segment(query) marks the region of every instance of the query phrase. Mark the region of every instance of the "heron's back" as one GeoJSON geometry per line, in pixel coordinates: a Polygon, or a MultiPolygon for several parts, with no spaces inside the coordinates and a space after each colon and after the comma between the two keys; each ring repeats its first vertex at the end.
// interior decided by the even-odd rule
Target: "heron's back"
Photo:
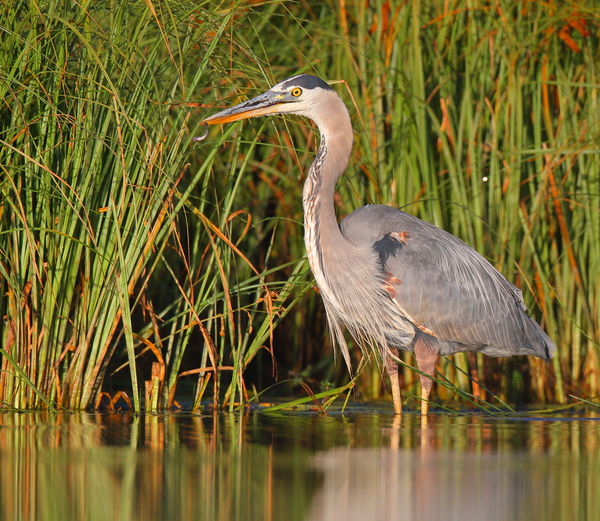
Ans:
{"type": "Polygon", "coordinates": [[[373,248],[379,263],[374,268],[379,270],[393,282],[390,304],[394,301],[402,308],[416,329],[436,337],[442,355],[460,351],[476,350],[492,356],[528,355],[549,358],[556,347],[536,322],[527,315],[520,290],[510,283],[483,257],[462,241],[445,231],[397,209],[388,206],[370,205],[358,209],[343,220],[340,225],[343,236],[356,246],[373,248]]]}

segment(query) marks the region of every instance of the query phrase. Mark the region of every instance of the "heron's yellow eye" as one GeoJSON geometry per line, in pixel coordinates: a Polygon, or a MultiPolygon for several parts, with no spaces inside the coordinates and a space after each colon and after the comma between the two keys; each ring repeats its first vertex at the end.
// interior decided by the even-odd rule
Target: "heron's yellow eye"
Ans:
{"type": "Polygon", "coordinates": [[[302,89],[297,87],[291,90],[291,95],[295,97],[299,97],[302,93],[302,89]]]}

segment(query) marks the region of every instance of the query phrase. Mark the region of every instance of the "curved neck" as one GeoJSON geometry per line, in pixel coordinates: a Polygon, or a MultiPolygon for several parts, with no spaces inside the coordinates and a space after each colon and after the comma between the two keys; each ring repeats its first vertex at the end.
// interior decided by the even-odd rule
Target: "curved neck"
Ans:
{"type": "Polygon", "coordinates": [[[335,214],[334,198],[336,181],[345,170],[351,152],[353,137],[349,114],[344,104],[338,96],[332,92],[325,107],[314,112],[322,114],[313,118],[319,129],[321,136],[321,140],[318,152],[310,168],[304,185],[303,196],[305,243],[310,264],[320,287],[325,284],[324,275],[327,269],[323,262],[335,262],[337,256],[343,257],[345,246],[351,244],[342,236],[335,214]]]}
{"type": "Polygon", "coordinates": [[[352,149],[353,133],[349,115],[345,105],[339,97],[332,91],[321,107],[314,111],[318,116],[310,115],[319,128],[321,138],[320,145],[316,156],[310,168],[304,185],[303,196],[303,203],[305,214],[305,223],[308,218],[313,217],[321,221],[321,226],[334,224],[339,233],[339,228],[335,219],[334,202],[335,187],[337,180],[345,170],[352,149]]]}

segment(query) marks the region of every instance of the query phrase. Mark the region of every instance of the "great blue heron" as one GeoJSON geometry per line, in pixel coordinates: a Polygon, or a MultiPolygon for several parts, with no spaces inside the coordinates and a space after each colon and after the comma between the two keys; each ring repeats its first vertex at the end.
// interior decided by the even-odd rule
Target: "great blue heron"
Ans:
{"type": "Polygon", "coordinates": [[[316,123],[321,137],[319,149],[307,175],[303,190],[304,236],[308,259],[323,300],[331,333],[350,368],[350,358],[343,332],[345,326],[360,346],[376,348],[382,357],[390,379],[395,413],[402,413],[398,373],[399,349],[409,350],[415,353],[421,383],[421,413],[425,416],[437,357],[463,351],[476,351],[493,356],[530,355],[549,359],[555,349],[553,342],[527,314],[520,290],[507,281],[492,265],[464,242],[443,230],[395,208],[378,205],[367,205],[351,213],[338,224],[334,204],[335,183],[347,166],[353,143],[353,132],[348,111],[342,100],[326,82],[312,75],[301,74],[282,81],[261,95],[208,117],[203,122],[210,125],[274,114],[294,114],[308,117],[316,123]]]}

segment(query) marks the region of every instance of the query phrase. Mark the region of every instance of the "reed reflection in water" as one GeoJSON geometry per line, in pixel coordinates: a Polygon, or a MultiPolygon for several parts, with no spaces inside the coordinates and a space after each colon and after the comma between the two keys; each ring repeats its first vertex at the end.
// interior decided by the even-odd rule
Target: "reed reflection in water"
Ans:
{"type": "Polygon", "coordinates": [[[599,518],[600,510],[600,423],[594,418],[493,418],[474,415],[431,415],[427,429],[421,430],[419,415],[406,414],[401,421],[388,414],[357,414],[321,416],[305,414],[270,416],[260,414],[195,416],[181,413],[137,416],[122,414],[26,414],[0,413],[0,520],[209,520],[213,521],[302,520],[386,520],[567,520],[599,518]]]}

